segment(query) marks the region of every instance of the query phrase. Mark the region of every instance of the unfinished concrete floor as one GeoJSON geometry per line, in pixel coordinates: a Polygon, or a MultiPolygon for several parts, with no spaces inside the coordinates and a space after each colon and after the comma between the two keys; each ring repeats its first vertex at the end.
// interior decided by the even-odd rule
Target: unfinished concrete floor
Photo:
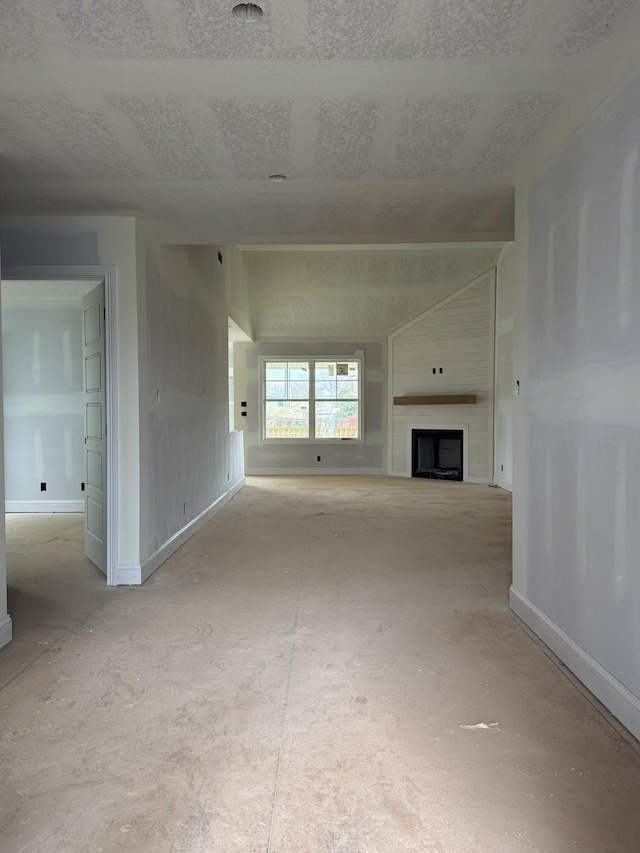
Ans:
{"type": "Polygon", "coordinates": [[[8,517],[9,555],[15,642],[0,653],[2,759],[0,849],[5,853],[353,853],[569,853],[634,853],[640,849],[640,761],[636,742],[618,731],[506,609],[510,570],[510,495],[479,486],[395,478],[256,478],[141,588],[108,589],[101,575],[81,557],[81,517],[8,517]]]}

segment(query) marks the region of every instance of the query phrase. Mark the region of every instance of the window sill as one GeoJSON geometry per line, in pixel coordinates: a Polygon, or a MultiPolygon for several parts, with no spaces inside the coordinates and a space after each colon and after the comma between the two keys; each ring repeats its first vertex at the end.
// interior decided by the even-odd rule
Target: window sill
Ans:
{"type": "Polygon", "coordinates": [[[351,438],[321,439],[309,438],[311,439],[299,438],[295,439],[287,438],[262,438],[259,443],[262,445],[323,445],[350,444],[361,445],[365,443],[363,437],[357,439],[351,438]]]}

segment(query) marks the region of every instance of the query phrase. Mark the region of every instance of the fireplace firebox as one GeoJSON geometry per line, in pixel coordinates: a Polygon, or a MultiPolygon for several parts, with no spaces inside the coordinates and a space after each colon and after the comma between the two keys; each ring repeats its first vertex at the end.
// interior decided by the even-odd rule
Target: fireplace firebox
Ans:
{"type": "Polygon", "coordinates": [[[412,434],[412,476],[416,477],[459,481],[463,481],[463,430],[413,429],[412,434]]]}

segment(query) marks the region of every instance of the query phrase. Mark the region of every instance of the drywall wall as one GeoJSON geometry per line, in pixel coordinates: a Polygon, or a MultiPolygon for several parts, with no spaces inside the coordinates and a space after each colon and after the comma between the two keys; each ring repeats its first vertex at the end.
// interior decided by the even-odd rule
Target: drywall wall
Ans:
{"type": "Polygon", "coordinates": [[[253,321],[246,280],[244,263],[240,247],[233,245],[221,246],[217,253],[222,268],[228,315],[235,324],[251,339],[253,338],[253,321]]]}
{"type": "MultiPolygon", "coordinates": [[[[7,591],[6,539],[5,518],[3,512],[0,522],[0,649],[12,640],[12,621],[8,612],[7,591]]],[[[4,495],[5,491],[4,480],[4,428],[2,382],[2,335],[0,322],[0,447],[2,451],[0,455],[0,506],[4,505],[4,495]]],[[[2,241],[0,235],[0,270],[2,257],[2,241]]],[[[0,315],[2,309],[0,294],[0,315]]]]}
{"type": "Polygon", "coordinates": [[[3,270],[7,267],[114,265],[116,272],[118,439],[118,562],[124,564],[137,563],[140,557],[138,381],[138,343],[135,250],[135,220],[131,218],[85,217],[21,217],[0,220],[0,237],[3,270]]]}
{"type": "Polygon", "coordinates": [[[640,576],[637,556],[640,551],[640,479],[637,475],[640,464],[640,241],[640,79],[635,79],[607,99],[536,180],[518,189],[519,235],[516,241],[516,323],[514,339],[514,379],[520,383],[520,394],[514,400],[514,571],[511,605],[631,730],[640,737],[640,576]]]}
{"type": "Polygon", "coordinates": [[[155,568],[158,553],[166,560],[176,536],[189,531],[190,525],[235,488],[241,478],[236,464],[232,483],[229,427],[228,378],[227,305],[224,280],[217,247],[163,246],[163,235],[152,223],[138,222],[136,227],[140,358],[140,456],[142,565],[151,558],[155,568]]]}
{"type": "Polygon", "coordinates": [[[514,390],[513,367],[513,352],[515,265],[516,250],[511,244],[504,249],[497,266],[495,343],[495,376],[494,395],[495,401],[494,436],[494,483],[511,491],[513,479],[513,402],[514,390]]]}
{"type": "Polygon", "coordinates": [[[307,336],[325,340],[382,339],[495,265],[502,245],[479,243],[455,247],[439,245],[419,247],[321,247],[287,251],[247,248],[243,252],[255,334],[258,339],[292,340],[307,336]]]}
{"type": "Polygon", "coordinates": [[[244,430],[247,473],[293,472],[314,474],[333,471],[338,472],[385,473],[385,452],[386,342],[277,342],[271,341],[256,344],[236,343],[234,347],[236,414],[236,426],[244,430]],[[260,440],[260,356],[288,357],[323,356],[329,357],[353,355],[357,349],[364,351],[364,442],[357,444],[352,442],[316,443],[263,444],[260,440]],[[240,416],[240,404],[243,400],[248,403],[246,418],[240,416]],[[321,455],[321,463],[317,462],[317,455],[321,455]]]}
{"type": "Polygon", "coordinates": [[[82,511],[84,502],[84,403],[83,399],[81,313],[80,302],[74,307],[49,305],[45,307],[12,307],[5,298],[2,315],[3,374],[5,432],[5,498],[7,511],[27,512],[82,511]]]}
{"type": "Polygon", "coordinates": [[[493,468],[493,369],[495,276],[492,270],[390,337],[391,359],[391,397],[436,394],[476,394],[476,405],[412,405],[392,406],[392,473],[401,476],[411,476],[411,429],[462,425],[468,428],[468,469],[464,471],[464,479],[473,482],[491,483],[493,468]]]}

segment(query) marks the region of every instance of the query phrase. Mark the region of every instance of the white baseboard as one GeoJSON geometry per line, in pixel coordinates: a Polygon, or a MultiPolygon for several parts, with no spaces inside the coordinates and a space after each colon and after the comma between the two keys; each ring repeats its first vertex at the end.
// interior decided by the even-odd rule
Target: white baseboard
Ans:
{"type": "Polygon", "coordinates": [[[373,475],[380,476],[388,474],[386,468],[329,468],[325,467],[313,468],[308,468],[252,468],[246,469],[245,474],[248,476],[293,476],[322,475],[337,475],[350,476],[373,475]]]}
{"type": "Polygon", "coordinates": [[[636,738],[640,739],[640,700],[551,620],[537,607],[511,586],[510,593],[510,607],[559,658],[596,697],[636,738]]]}
{"type": "Polygon", "coordinates": [[[494,478],[494,484],[500,488],[512,492],[513,490],[512,483],[506,481],[499,478],[494,478]]]}
{"type": "Polygon", "coordinates": [[[12,621],[10,615],[6,615],[0,619],[0,649],[12,641],[12,621]]]}
{"type": "Polygon", "coordinates": [[[122,564],[117,567],[117,585],[140,585],[154,572],[185,542],[229,501],[244,486],[245,482],[243,478],[182,528],[154,552],[143,560],[140,564],[122,564]]]}
{"type": "Polygon", "coordinates": [[[10,513],[82,513],[85,509],[85,504],[84,500],[61,500],[57,501],[5,501],[5,512],[10,513]]]}

